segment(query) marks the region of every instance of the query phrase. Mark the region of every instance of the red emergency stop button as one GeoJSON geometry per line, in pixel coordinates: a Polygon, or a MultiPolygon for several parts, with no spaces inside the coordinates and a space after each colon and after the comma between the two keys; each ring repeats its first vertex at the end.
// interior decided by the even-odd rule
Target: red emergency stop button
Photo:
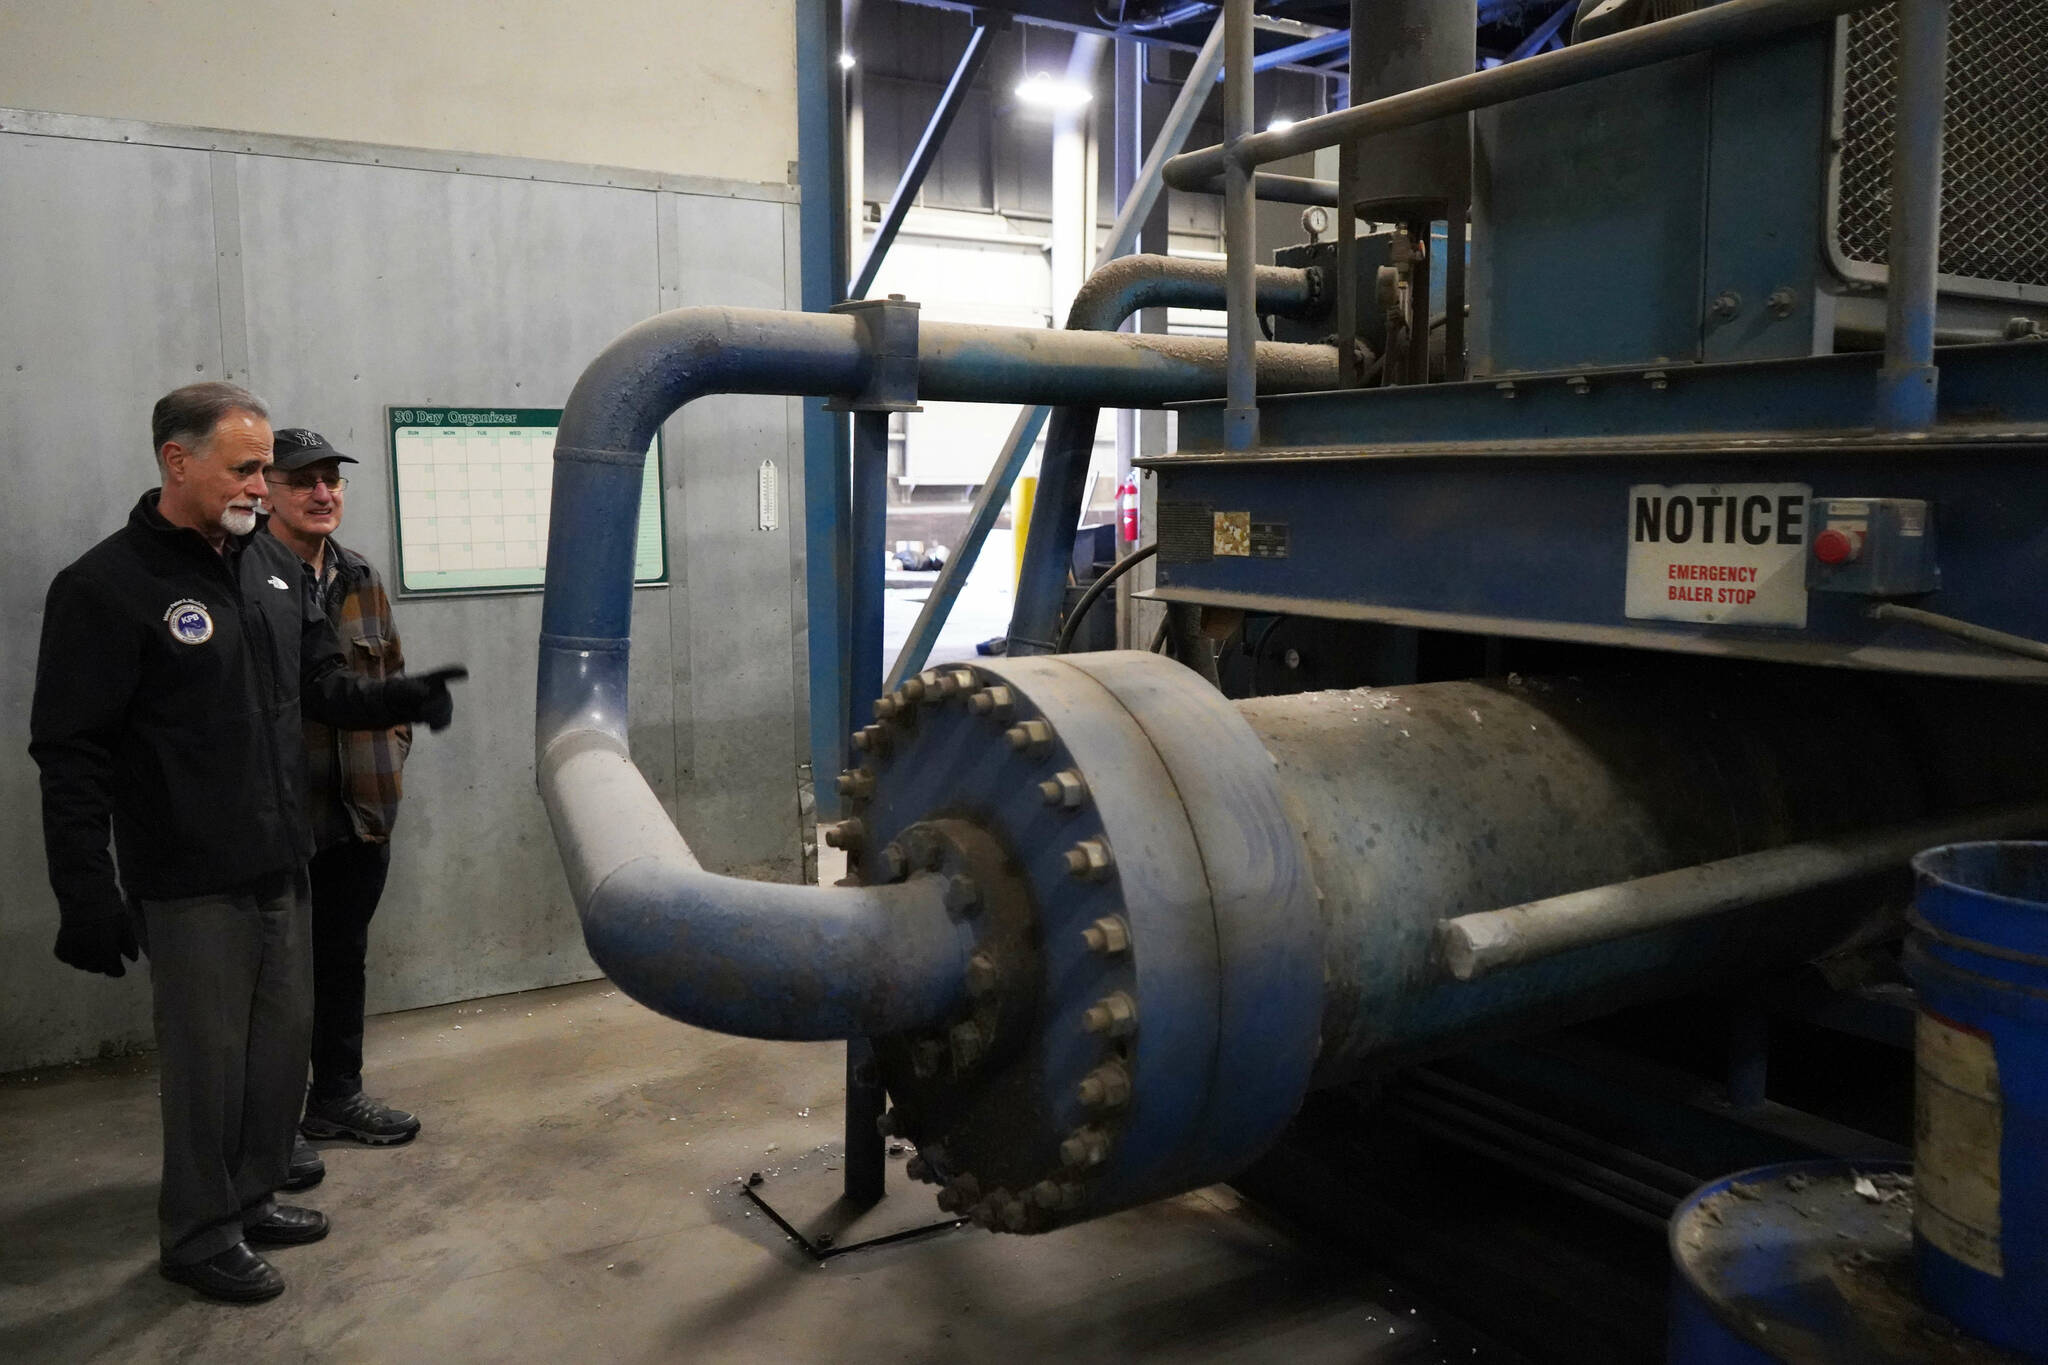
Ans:
{"type": "Polygon", "coordinates": [[[1861,533],[1835,528],[1827,528],[1816,534],[1813,543],[1813,553],[1821,563],[1833,566],[1852,562],[1860,556],[1863,538],[1861,533]]]}

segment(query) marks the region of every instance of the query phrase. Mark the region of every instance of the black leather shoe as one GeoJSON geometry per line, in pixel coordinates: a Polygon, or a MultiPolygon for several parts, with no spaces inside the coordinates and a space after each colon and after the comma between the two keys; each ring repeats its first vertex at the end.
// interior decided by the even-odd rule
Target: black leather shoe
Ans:
{"type": "Polygon", "coordinates": [[[409,1141],[420,1132],[420,1122],[412,1113],[387,1106],[359,1091],[350,1096],[330,1099],[309,1098],[300,1127],[305,1136],[316,1138],[344,1138],[370,1145],[398,1145],[409,1141]]]}
{"type": "Polygon", "coordinates": [[[211,1258],[188,1264],[160,1264],[160,1274],[168,1280],[188,1286],[204,1296],[230,1302],[257,1302],[273,1298],[283,1292],[286,1283],[274,1267],[250,1249],[245,1241],[211,1258]]]}
{"type": "Polygon", "coordinates": [[[245,1236],[248,1242],[260,1245],[298,1245],[319,1241],[329,1233],[330,1225],[327,1216],[319,1211],[290,1205],[278,1204],[270,1215],[258,1222],[244,1226],[245,1236]]]}
{"type": "Polygon", "coordinates": [[[287,1191],[301,1191],[317,1185],[323,1180],[326,1172],[323,1159],[318,1151],[313,1148],[301,1137],[295,1134],[293,1148],[289,1162],[287,1176],[281,1188],[287,1191]]]}

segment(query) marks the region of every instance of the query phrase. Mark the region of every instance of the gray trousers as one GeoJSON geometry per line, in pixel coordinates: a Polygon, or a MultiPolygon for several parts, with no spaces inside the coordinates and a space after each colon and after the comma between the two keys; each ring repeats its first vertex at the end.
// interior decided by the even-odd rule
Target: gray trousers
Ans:
{"type": "Polygon", "coordinates": [[[159,1052],[163,1150],[159,1215],[161,1256],[167,1264],[187,1264],[211,1258],[243,1240],[244,1227],[268,1216],[275,1207],[273,1193],[285,1179],[308,1068],[312,1010],[310,904],[306,872],[301,868],[220,894],[141,903],[152,980],[154,1028],[159,1052]]]}

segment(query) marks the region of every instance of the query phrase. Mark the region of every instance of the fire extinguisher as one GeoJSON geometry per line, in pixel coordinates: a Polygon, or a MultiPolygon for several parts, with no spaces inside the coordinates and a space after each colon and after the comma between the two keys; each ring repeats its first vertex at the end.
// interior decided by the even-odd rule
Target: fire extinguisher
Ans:
{"type": "Polygon", "coordinates": [[[1120,536],[1126,543],[1135,543],[1139,536],[1139,494],[1136,471],[1128,473],[1118,490],[1118,503],[1120,536]]]}

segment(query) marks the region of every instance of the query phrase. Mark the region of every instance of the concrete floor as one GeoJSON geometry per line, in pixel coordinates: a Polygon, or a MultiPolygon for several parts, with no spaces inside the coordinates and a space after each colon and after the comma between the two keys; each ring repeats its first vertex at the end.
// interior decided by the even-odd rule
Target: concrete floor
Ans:
{"type": "MultiPolygon", "coordinates": [[[[739,1192],[735,1176],[812,1160],[839,1137],[842,1048],[727,1039],[662,1020],[598,982],[372,1019],[368,1038],[372,1089],[421,1112],[427,1130],[415,1144],[386,1151],[329,1145],[327,1181],[301,1198],[336,1221],[326,1242],[271,1253],[291,1287],[271,1304],[240,1308],[201,1301],[156,1275],[153,1222],[158,1133],[153,1059],[144,1057],[0,1077],[0,1360],[729,1361],[948,1361],[952,1360],[1426,1362],[1512,1359],[1328,1250],[1301,1242],[1220,1187],[1040,1238],[997,1237],[969,1228],[813,1263],[739,1192]]],[[[907,1186],[896,1159],[891,1187],[907,1186]]]]}

